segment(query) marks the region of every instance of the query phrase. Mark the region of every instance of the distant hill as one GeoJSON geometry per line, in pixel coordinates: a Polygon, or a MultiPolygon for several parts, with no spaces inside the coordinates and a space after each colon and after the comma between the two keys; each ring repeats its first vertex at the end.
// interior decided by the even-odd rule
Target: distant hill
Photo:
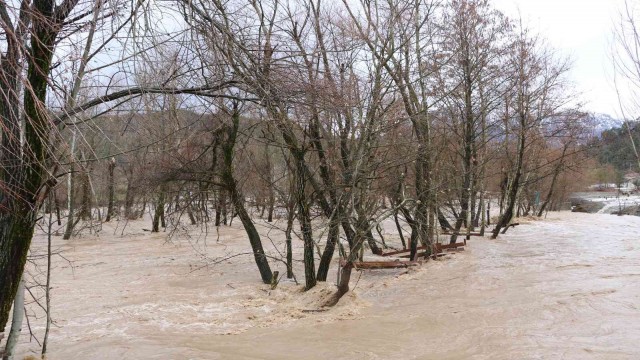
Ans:
{"type": "MultiPolygon", "coordinates": [[[[603,164],[610,164],[618,170],[622,172],[633,171],[638,171],[638,163],[634,153],[626,126],[621,122],[616,126],[606,129],[608,118],[602,116],[602,125],[600,133],[595,135],[589,145],[589,153],[603,164]]],[[[634,122],[628,124],[636,145],[640,152],[640,123],[634,122]]],[[[614,122],[608,122],[609,125],[614,122]]],[[[593,132],[596,133],[596,128],[593,132]]]]}
{"type": "Polygon", "coordinates": [[[622,127],[623,121],[612,117],[611,115],[600,113],[592,113],[586,116],[585,122],[592,130],[592,135],[596,136],[600,136],[604,131],[612,129],[622,127]]]}

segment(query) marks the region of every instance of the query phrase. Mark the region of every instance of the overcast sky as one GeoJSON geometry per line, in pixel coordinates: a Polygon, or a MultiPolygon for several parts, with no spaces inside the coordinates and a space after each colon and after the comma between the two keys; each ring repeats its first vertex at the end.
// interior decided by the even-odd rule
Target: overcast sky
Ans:
{"type": "Polygon", "coordinates": [[[612,69],[610,57],[610,40],[612,36],[614,23],[624,2],[623,0],[493,0],[494,6],[513,18],[517,18],[520,13],[525,24],[547,39],[552,46],[573,60],[573,67],[571,73],[571,78],[582,95],[586,109],[590,111],[610,114],[615,117],[618,113],[617,106],[616,94],[612,84],[612,69]]]}

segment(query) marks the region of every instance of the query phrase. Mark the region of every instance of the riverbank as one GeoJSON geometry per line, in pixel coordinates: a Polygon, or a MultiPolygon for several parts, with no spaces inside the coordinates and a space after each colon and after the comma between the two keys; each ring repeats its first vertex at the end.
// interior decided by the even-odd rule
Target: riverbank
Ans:
{"type": "Polygon", "coordinates": [[[616,192],[583,192],[574,194],[571,198],[571,203],[573,211],[578,212],[594,213],[620,215],[631,215],[640,216],[640,195],[627,195],[616,192]]]}

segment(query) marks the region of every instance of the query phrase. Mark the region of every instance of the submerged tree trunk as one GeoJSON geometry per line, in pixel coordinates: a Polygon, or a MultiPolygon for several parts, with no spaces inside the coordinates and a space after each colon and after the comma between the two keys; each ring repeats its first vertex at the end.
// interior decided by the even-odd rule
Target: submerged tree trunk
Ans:
{"type": "Polygon", "coordinates": [[[30,242],[34,232],[35,218],[35,213],[31,213],[26,209],[22,208],[20,212],[13,213],[13,216],[4,216],[0,221],[0,235],[4,241],[2,242],[0,250],[0,291],[0,306],[0,333],[2,333],[8,320],[9,314],[22,274],[30,242]],[[21,213],[27,215],[22,218],[21,213]]]}
{"type": "Polygon", "coordinates": [[[106,217],[105,222],[109,222],[114,215],[115,191],[115,180],[114,173],[116,165],[115,158],[111,158],[109,162],[108,169],[108,202],[107,213],[106,217]]]}
{"type": "Polygon", "coordinates": [[[268,211],[268,215],[267,222],[273,222],[273,218],[275,202],[275,198],[273,189],[270,190],[269,198],[269,202],[268,207],[269,205],[268,211]]]}
{"type": "Polygon", "coordinates": [[[355,227],[359,238],[364,238],[373,254],[378,255],[382,254],[382,250],[378,246],[372,233],[370,223],[365,214],[360,204],[356,205],[358,216],[356,220],[355,227]]]}
{"type": "Polygon", "coordinates": [[[226,131],[227,135],[226,141],[222,144],[224,161],[223,168],[221,172],[221,178],[231,197],[231,201],[241,221],[249,239],[253,252],[255,261],[261,276],[262,280],[265,284],[270,284],[272,279],[272,273],[267,258],[263,249],[260,237],[244,205],[244,198],[239,188],[233,174],[233,163],[234,151],[239,125],[239,113],[235,110],[231,117],[232,123],[226,131]]]}
{"type": "MultiPolygon", "coordinates": [[[[157,200],[155,206],[154,216],[152,222],[152,232],[159,232],[160,224],[160,219],[164,219],[165,207],[165,193],[161,189],[157,196],[157,200]]],[[[165,227],[164,220],[163,221],[163,227],[165,227]]]]}
{"type": "Polygon", "coordinates": [[[419,235],[418,232],[418,227],[415,220],[411,215],[408,209],[403,206],[401,206],[399,210],[403,213],[406,221],[409,225],[412,231],[410,237],[409,243],[410,255],[410,260],[415,260],[417,252],[417,243],[419,235]]]}
{"type": "Polygon", "coordinates": [[[222,208],[222,194],[225,190],[220,190],[217,192],[216,199],[216,206],[215,213],[216,211],[215,218],[215,226],[220,226],[221,222],[222,208]]]}
{"type": "Polygon", "coordinates": [[[146,209],[147,204],[147,200],[148,200],[146,195],[145,194],[142,198],[142,205],[140,210],[134,215],[137,215],[137,218],[142,219],[144,216],[146,209]]]}
{"type": "Polygon", "coordinates": [[[442,212],[438,206],[437,211],[438,217],[438,221],[440,225],[442,230],[454,230],[454,229],[450,224],[449,222],[442,212]]]}
{"type": "Polygon", "coordinates": [[[24,296],[25,290],[24,279],[21,278],[15,298],[13,308],[13,314],[11,326],[11,330],[8,337],[4,353],[3,360],[12,360],[14,356],[15,350],[22,328],[24,316],[24,296]]]}
{"type": "Polygon", "coordinates": [[[544,201],[541,206],[537,214],[540,218],[549,204],[552,198],[555,187],[559,174],[560,174],[566,153],[569,144],[565,144],[561,157],[558,161],[559,161],[554,171],[551,183],[547,194],[544,201]]]}
{"type": "Polygon", "coordinates": [[[485,192],[481,193],[480,204],[480,211],[481,215],[480,220],[480,236],[484,236],[487,223],[487,216],[485,194],[483,193],[485,192]]]}
{"type": "MultiPolygon", "coordinates": [[[[228,224],[227,215],[228,210],[227,207],[227,194],[228,194],[226,189],[223,189],[221,192],[219,201],[220,211],[221,220],[223,225],[227,225],[228,224]]],[[[219,223],[221,222],[217,221],[218,225],[221,224],[219,223]]]]}
{"type": "Polygon", "coordinates": [[[402,245],[403,249],[405,249],[407,248],[405,239],[404,237],[402,228],[400,224],[398,215],[398,211],[397,208],[394,212],[394,219],[395,223],[402,245]]]}
{"type": "Polygon", "coordinates": [[[293,229],[293,225],[295,216],[294,207],[292,203],[292,206],[288,207],[289,212],[288,213],[287,222],[287,226],[285,231],[286,245],[286,255],[287,275],[288,280],[294,277],[293,272],[292,266],[293,268],[292,242],[292,238],[291,234],[293,229]]]}
{"type": "Polygon", "coordinates": [[[494,228],[492,234],[493,239],[497,238],[502,228],[507,226],[513,217],[520,187],[520,179],[522,175],[522,170],[524,158],[526,134],[526,120],[525,115],[521,114],[520,117],[521,127],[518,139],[517,156],[513,178],[508,188],[505,201],[507,203],[503,213],[494,228]]]}
{"type": "MultiPolygon", "coordinates": [[[[415,168],[415,183],[416,195],[418,200],[416,206],[412,229],[412,234],[410,242],[410,260],[417,260],[417,241],[420,240],[427,248],[426,253],[427,257],[431,254],[429,249],[433,239],[433,224],[428,223],[430,219],[429,212],[435,209],[432,186],[432,179],[433,173],[430,149],[431,145],[430,124],[426,114],[418,116],[414,121],[414,129],[418,142],[418,150],[415,168]]],[[[408,215],[408,211],[404,216],[408,215]]]]}
{"type": "MultiPolygon", "coordinates": [[[[83,220],[90,220],[92,217],[92,198],[91,194],[90,173],[91,170],[89,166],[81,166],[82,170],[81,177],[81,205],[80,209],[78,213],[78,217],[83,220]]],[[[83,153],[82,158],[84,162],[85,159],[83,153]]]]}
{"type": "MultiPolygon", "coordinates": [[[[49,219],[47,231],[47,268],[46,272],[45,293],[45,309],[46,313],[45,324],[45,331],[42,344],[41,356],[44,360],[47,350],[49,333],[50,331],[50,327],[52,322],[51,317],[51,278],[52,256],[52,233],[53,223],[51,215],[49,219]]],[[[55,197],[50,196],[50,200],[55,197]]]]}
{"type": "Polygon", "coordinates": [[[329,268],[335,249],[337,243],[339,238],[339,230],[340,224],[338,219],[331,219],[329,225],[329,229],[328,233],[326,246],[322,254],[318,268],[317,275],[317,281],[326,281],[328,274],[329,268]]]}
{"type": "Polygon", "coordinates": [[[377,255],[381,255],[383,252],[381,248],[378,245],[373,235],[369,221],[366,221],[367,227],[365,234],[368,244],[373,254],[377,255]]]}
{"type": "Polygon", "coordinates": [[[315,286],[317,281],[316,278],[314,259],[314,245],[309,209],[306,196],[306,184],[304,164],[304,154],[300,152],[296,158],[296,170],[295,174],[296,178],[296,200],[298,209],[300,225],[304,244],[305,287],[305,290],[309,290],[315,286]]]}
{"type": "Polygon", "coordinates": [[[61,215],[60,205],[55,191],[53,191],[53,200],[55,208],[56,216],[56,221],[58,226],[62,226],[61,215]]]}
{"type": "MultiPolygon", "coordinates": [[[[275,195],[273,173],[273,167],[271,159],[271,155],[269,151],[269,142],[265,140],[265,161],[267,169],[267,173],[266,175],[267,179],[268,201],[266,205],[268,208],[268,216],[267,221],[272,223],[275,203],[275,195]]],[[[263,211],[266,209],[263,207],[263,211]]]]}
{"type": "Polygon", "coordinates": [[[75,156],[76,134],[76,129],[73,130],[71,149],[71,158],[72,156],[67,182],[67,221],[64,234],[63,236],[63,240],[68,240],[71,238],[75,224],[75,181],[76,177],[75,168],[75,160],[72,158],[75,156]]]}
{"type": "Polygon", "coordinates": [[[133,220],[137,217],[133,208],[134,203],[135,199],[135,188],[133,184],[133,179],[129,178],[128,181],[125,197],[124,211],[124,215],[127,220],[133,220]]]}
{"type": "Polygon", "coordinates": [[[189,202],[186,207],[187,213],[192,226],[197,224],[197,220],[194,214],[193,209],[193,199],[189,199],[189,202]]]}
{"type": "Polygon", "coordinates": [[[348,262],[341,267],[339,272],[340,276],[337,287],[337,291],[327,302],[324,306],[333,306],[338,303],[342,296],[344,296],[350,289],[349,285],[353,267],[353,262],[348,262]]]}

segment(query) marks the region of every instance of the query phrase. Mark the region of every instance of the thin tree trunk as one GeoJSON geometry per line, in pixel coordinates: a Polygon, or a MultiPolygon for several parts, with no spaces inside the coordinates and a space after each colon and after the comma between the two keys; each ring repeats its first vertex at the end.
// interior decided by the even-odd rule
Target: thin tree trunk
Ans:
{"type": "Polygon", "coordinates": [[[50,215],[48,226],[47,237],[47,267],[45,289],[45,300],[46,314],[45,333],[43,338],[41,356],[44,360],[47,350],[48,339],[51,323],[51,277],[52,243],[52,227],[53,221],[50,215]]]}
{"type": "Polygon", "coordinates": [[[22,329],[22,325],[24,317],[24,298],[25,288],[24,279],[20,278],[19,285],[16,294],[13,307],[13,314],[10,332],[7,341],[4,353],[3,360],[13,360],[16,347],[22,329]]]}
{"type": "Polygon", "coordinates": [[[376,224],[376,230],[379,236],[380,236],[382,247],[385,249],[389,248],[388,247],[386,244],[384,237],[382,228],[381,228],[380,224],[376,224]]]}
{"type": "Polygon", "coordinates": [[[363,237],[367,242],[373,254],[378,255],[382,254],[382,250],[378,246],[372,233],[370,224],[364,213],[363,209],[361,209],[359,204],[356,206],[360,209],[357,210],[358,214],[356,221],[355,227],[359,237],[363,237]]]}
{"type": "Polygon", "coordinates": [[[306,182],[304,168],[304,154],[299,154],[295,156],[296,164],[296,170],[295,174],[296,178],[296,200],[298,207],[300,225],[304,243],[305,286],[305,290],[309,290],[315,286],[317,282],[316,277],[314,259],[314,244],[309,209],[306,196],[306,182]]]}
{"type": "MultiPolygon", "coordinates": [[[[90,184],[90,172],[91,170],[89,166],[81,166],[82,170],[81,185],[81,206],[78,215],[79,218],[86,221],[92,219],[92,200],[90,184]]],[[[84,153],[82,151],[82,161],[85,161],[84,153]]]]}
{"type": "Polygon", "coordinates": [[[67,205],[68,211],[66,228],[63,236],[63,240],[68,240],[71,238],[75,224],[74,214],[75,212],[75,176],[76,178],[75,169],[75,163],[74,156],[75,158],[76,135],[76,131],[75,127],[73,130],[71,148],[71,163],[68,176],[67,183],[67,205]]]}
{"type": "Polygon", "coordinates": [[[273,215],[274,211],[275,201],[274,191],[272,187],[274,185],[271,185],[270,190],[269,198],[269,202],[268,207],[269,205],[268,213],[268,217],[267,221],[269,222],[273,222],[273,215]]]}
{"type": "Polygon", "coordinates": [[[125,196],[124,213],[126,220],[133,220],[137,217],[133,209],[135,198],[135,189],[133,183],[133,179],[129,178],[128,180],[127,188],[125,196]]]}
{"type": "Polygon", "coordinates": [[[544,201],[541,206],[537,214],[538,217],[541,217],[548,205],[552,198],[557,179],[561,171],[565,155],[568,148],[568,144],[563,147],[563,152],[558,164],[555,169],[549,189],[544,201]]]}
{"type": "Polygon", "coordinates": [[[109,162],[108,169],[108,202],[107,213],[106,217],[105,222],[109,222],[114,215],[115,191],[115,180],[114,173],[116,165],[115,158],[111,158],[109,162]]]}
{"type": "Polygon", "coordinates": [[[160,221],[164,216],[165,208],[164,210],[165,204],[165,194],[161,188],[157,196],[157,200],[155,206],[154,216],[152,222],[152,232],[159,232],[160,221]]]}
{"type": "Polygon", "coordinates": [[[197,220],[194,214],[192,207],[192,199],[191,201],[190,199],[189,204],[187,204],[187,213],[191,223],[191,225],[195,225],[197,224],[197,220]]]}
{"type": "Polygon", "coordinates": [[[403,249],[405,249],[407,248],[405,239],[403,233],[402,228],[400,224],[398,215],[398,211],[397,208],[394,212],[394,219],[396,226],[402,245],[403,249]]]}
{"type": "Polygon", "coordinates": [[[339,277],[338,282],[337,291],[323,306],[332,306],[336,305],[343,295],[344,296],[350,289],[349,284],[353,266],[353,262],[348,262],[339,268],[339,277]]]}
{"type": "Polygon", "coordinates": [[[485,231],[487,223],[487,219],[488,215],[486,209],[485,195],[483,191],[481,194],[480,203],[480,211],[481,215],[480,224],[480,236],[484,236],[485,231]]]}
{"type": "Polygon", "coordinates": [[[521,116],[521,126],[518,145],[518,151],[515,169],[515,174],[510,184],[509,191],[507,195],[507,205],[505,210],[493,230],[492,235],[493,239],[497,238],[501,229],[509,224],[509,223],[513,217],[520,187],[520,179],[522,175],[522,170],[525,148],[525,119],[521,116]]]}
{"type": "Polygon", "coordinates": [[[141,219],[143,218],[146,210],[147,202],[147,197],[146,195],[142,197],[142,205],[140,211],[135,215],[138,215],[138,218],[141,219]]]}
{"type": "Polygon", "coordinates": [[[293,225],[295,216],[294,208],[294,204],[292,202],[292,206],[288,206],[287,226],[285,231],[286,243],[286,254],[287,274],[287,278],[290,279],[294,277],[293,271],[292,266],[293,268],[292,243],[292,238],[291,234],[293,229],[293,225]]]}
{"type": "Polygon", "coordinates": [[[405,218],[406,221],[409,225],[412,230],[410,237],[409,245],[410,253],[410,258],[413,262],[416,260],[417,250],[417,244],[419,233],[418,227],[415,220],[410,214],[409,210],[404,207],[400,207],[400,210],[405,218]]]}
{"type": "Polygon", "coordinates": [[[228,213],[227,202],[227,190],[223,190],[221,195],[221,199],[220,203],[221,207],[222,221],[223,225],[227,225],[228,224],[227,211],[228,213]]]}
{"type": "Polygon", "coordinates": [[[447,219],[442,212],[439,207],[437,207],[438,221],[440,225],[443,230],[454,230],[454,229],[450,224],[447,219]]]}
{"type": "Polygon", "coordinates": [[[81,191],[82,195],[81,200],[81,207],[79,212],[78,217],[83,220],[90,220],[92,216],[91,215],[91,197],[89,187],[89,181],[88,174],[84,173],[82,178],[82,182],[81,191]]]}
{"type": "Polygon", "coordinates": [[[22,273],[35,221],[23,221],[24,215],[34,215],[29,211],[28,204],[22,204],[21,200],[10,193],[20,194],[24,193],[23,181],[28,178],[23,163],[23,148],[21,140],[24,136],[25,128],[22,124],[22,113],[20,106],[21,81],[20,76],[23,70],[20,64],[22,64],[20,45],[9,36],[6,45],[6,56],[0,62],[0,94],[0,113],[3,128],[0,133],[2,149],[0,156],[3,166],[0,167],[0,180],[3,184],[3,191],[0,191],[0,201],[7,210],[0,211],[0,340],[2,339],[22,273]],[[32,228],[29,233],[27,226],[32,228]]]}
{"type": "Polygon", "coordinates": [[[53,194],[53,196],[56,215],[57,224],[58,226],[62,226],[61,217],[60,205],[58,200],[57,197],[56,191],[54,189],[53,194]]]}
{"type": "Polygon", "coordinates": [[[222,195],[221,193],[225,190],[219,190],[217,195],[216,198],[216,208],[215,221],[215,225],[216,227],[220,226],[221,222],[222,205],[221,204],[222,200],[221,199],[222,195]]]}
{"type": "Polygon", "coordinates": [[[233,205],[243,225],[249,239],[253,252],[256,264],[259,270],[262,280],[266,284],[270,284],[273,275],[263,249],[260,237],[244,205],[244,199],[235,179],[233,173],[233,163],[234,151],[239,125],[239,113],[236,110],[232,115],[232,125],[227,128],[227,140],[223,145],[223,150],[224,166],[222,172],[222,180],[230,194],[233,205]]]}
{"type": "Polygon", "coordinates": [[[331,219],[329,225],[329,229],[328,233],[326,246],[322,254],[318,268],[317,275],[317,281],[326,281],[328,274],[329,268],[339,237],[339,232],[340,223],[338,219],[331,219]]]}

